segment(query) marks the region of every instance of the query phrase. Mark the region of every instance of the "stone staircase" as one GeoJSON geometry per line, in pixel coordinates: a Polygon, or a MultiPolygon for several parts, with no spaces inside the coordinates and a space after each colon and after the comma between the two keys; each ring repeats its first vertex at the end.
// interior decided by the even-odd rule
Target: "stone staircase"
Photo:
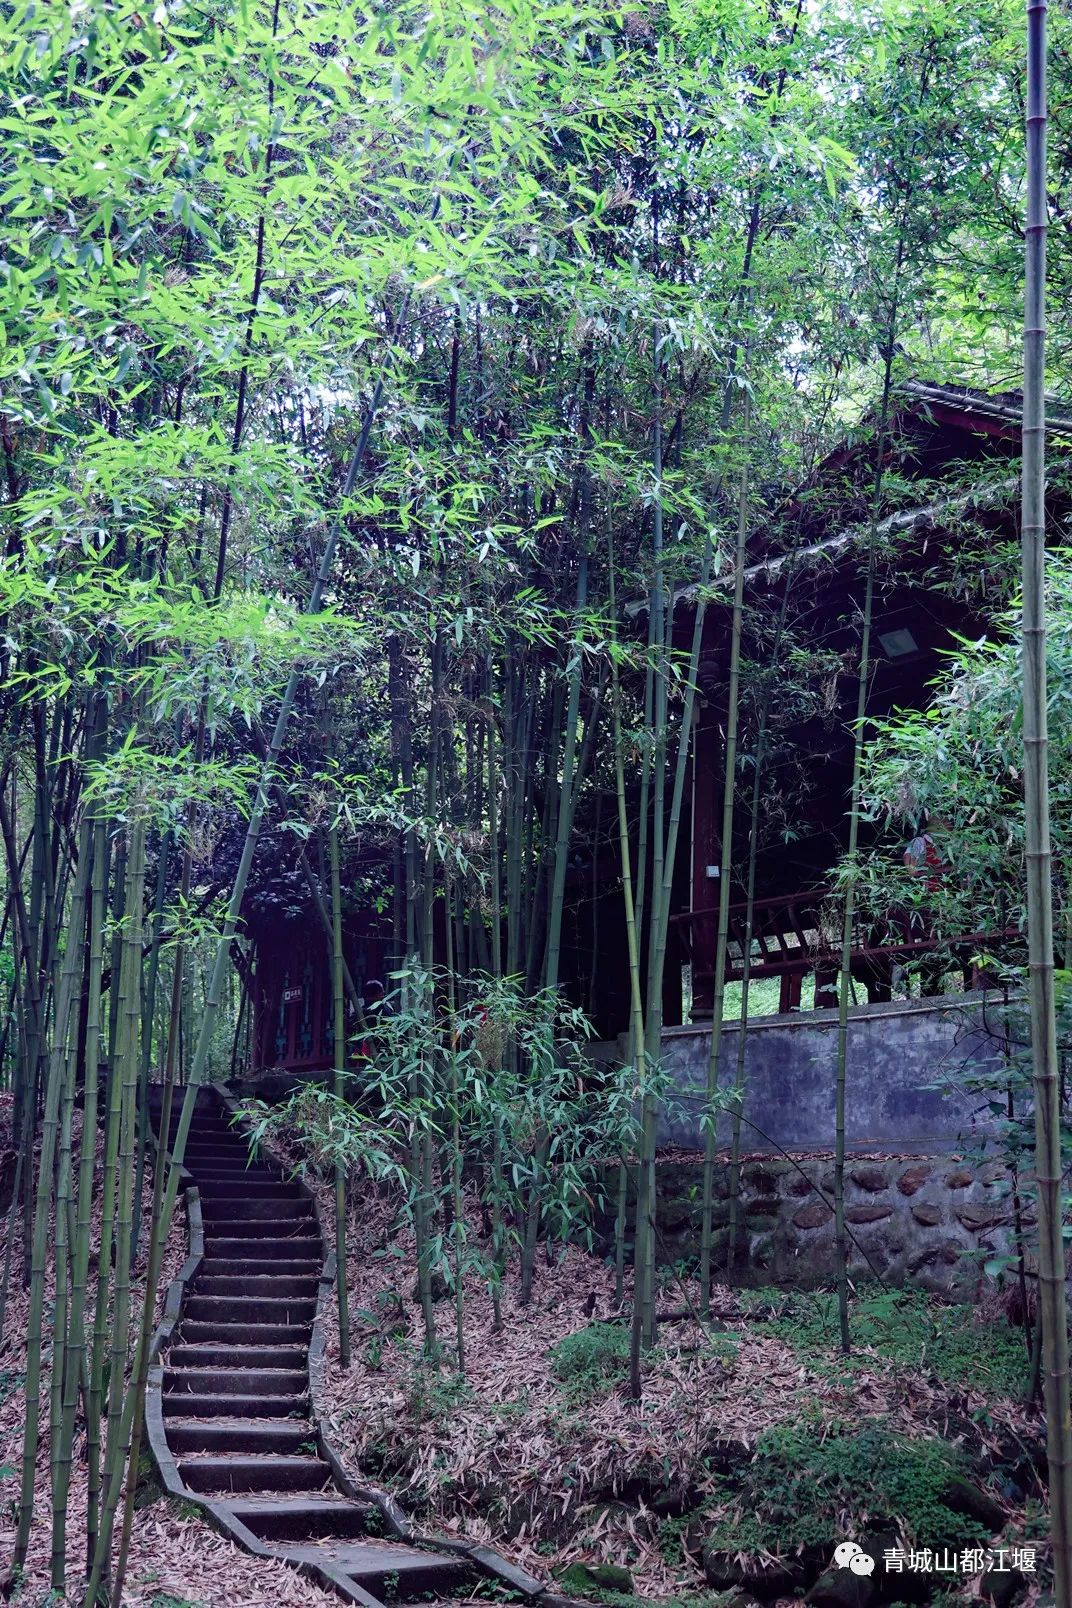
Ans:
{"type": "MultiPolygon", "coordinates": [[[[457,1596],[483,1575],[496,1575],[529,1596],[542,1589],[490,1553],[480,1562],[471,1552],[413,1545],[385,1505],[360,1497],[325,1449],[312,1414],[309,1360],[326,1253],[313,1198],[269,1159],[254,1157],[215,1090],[200,1091],[184,1160],[200,1201],[201,1235],[196,1234],[197,1197],[191,1197],[191,1257],[172,1290],[147,1401],[149,1438],[169,1491],[201,1505],[209,1519],[254,1554],[285,1560],[352,1602],[371,1604],[457,1596]]],[[[159,1129],[159,1093],[151,1110],[159,1129]]],[[[178,1125],[178,1098],[169,1138],[178,1125]]]]}

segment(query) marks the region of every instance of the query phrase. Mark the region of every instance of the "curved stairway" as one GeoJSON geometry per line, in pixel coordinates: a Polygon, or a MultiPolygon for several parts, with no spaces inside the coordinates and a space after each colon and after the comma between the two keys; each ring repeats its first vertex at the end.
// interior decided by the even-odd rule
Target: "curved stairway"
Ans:
{"type": "MultiPolygon", "coordinates": [[[[396,1538],[399,1529],[386,1508],[340,1488],[312,1415],[308,1358],[324,1265],[324,1245],[313,1198],[269,1160],[254,1156],[214,1089],[200,1091],[183,1162],[200,1197],[204,1256],[189,1261],[177,1316],[150,1385],[149,1434],[169,1491],[199,1503],[218,1526],[253,1553],[292,1563],[354,1603],[370,1604],[452,1595],[486,1572],[502,1573],[489,1554],[483,1567],[471,1552],[427,1551],[396,1538]]],[[[178,1097],[169,1138],[178,1126],[178,1097]]],[[[159,1128],[159,1092],[152,1115],[159,1128]]]]}

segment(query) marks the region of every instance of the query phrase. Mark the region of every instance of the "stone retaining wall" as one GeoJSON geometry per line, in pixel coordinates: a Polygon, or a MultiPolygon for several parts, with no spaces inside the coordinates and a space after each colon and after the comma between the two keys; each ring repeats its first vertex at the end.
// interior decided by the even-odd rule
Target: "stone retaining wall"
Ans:
{"type": "MultiPolygon", "coordinates": [[[[1000,1161],[973,1165],[948,1155],[851,1158],[846,1167],[846,1221],[850,1236],[850,1272],[855,1278],[876,1274],[892,1285],[912,1284],[973,1298],[987,1256],[1009,1251],[1014,1209],[1010,1176],[1000,1161]]],[[[826,1157],[754,1157],[742,1162],[736,1283],[811,1286],[830,1282],[836,1275],[833,1211],[833,1159],[826,1157]]],[[[657,1164],[658,1261],[666,1265],[698,1255],[702,1209],[702,1159],[662,1161],[657,1164]]],[[[724,1269],[729,1235],[729,1168],[721,1162],[715,1176],[716,1265],[724,1269]]],[[[1029,1201],[1022,1221],[1027,1227],[1035,1222],[1029,1201]]]]}

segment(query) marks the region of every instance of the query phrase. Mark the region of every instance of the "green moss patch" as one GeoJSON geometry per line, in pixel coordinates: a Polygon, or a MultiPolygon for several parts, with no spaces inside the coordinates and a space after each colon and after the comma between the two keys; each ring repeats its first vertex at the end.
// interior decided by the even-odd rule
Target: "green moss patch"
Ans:
{"type": "Polygon", "coordinates": [[[597,1322],[564,1337],[551,1351],[553,1373],[562,1385],[564,1395],[572,1402],[580,1402],[606,1395],[625,1379],[628,1373],[630,1341],[629,1331],[625,1325],[597,1322]]]}
{"type": "MultiPolygon", "coordinates": [[[[850,1326],[854,1348],[869,1350],[893,1364],[927,1372],[947,1384],[966,1385],[1000,1396],[1022,1398],[1028,1380],[1028,1359],[1022,1333],[1004,1321],[977,1323],[974,1308],[961,1304],[939,1305],[923,1291],[890,1290],[863,1297],[852,1304],[850,1326]]],[[[796,1293],[774,1299],[769,1292],[741,1292],[742,1303],[774,1313],[765,1331],[813,1359],[818,1351],[835,1354],[840,1370],[855,1364],[840,1357],[836,1294],[829,1292],[796,1293]]]]}
{"type": "Polygon", "coordinates": [[[738,1470],[716,1476],[707,1546],[722,1551],[764,1553],[783,1556],[816,1547],[829,1547],[835,1539],[881,1523],[894,1526],[908,1541],[964,1545],[986,1539],[986,1529],[979,1521],[953,1509],[946,1498],[964,1472],[958,1452],[940,1440],[910,1440],[878,1422],[862,1427],[805,1425],[783,1426],[766,1431],[757,1440],[754,1458],[738,1470]]]}

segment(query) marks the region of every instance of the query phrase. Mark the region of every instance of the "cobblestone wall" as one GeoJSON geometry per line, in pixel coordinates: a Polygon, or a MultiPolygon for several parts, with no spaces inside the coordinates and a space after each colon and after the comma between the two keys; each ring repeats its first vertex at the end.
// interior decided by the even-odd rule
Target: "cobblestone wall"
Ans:
{"type": "MultiPolygon", "coordinates": [[[[957,1157],[852,1158],[846,1167],[846,1220],[850,1238],[850,1271],[855,1277],[875,1273],[893,1285],[911,1284],[953,1292],[969,1300],[977,1289],[985,1257],[1008,1250],[1015,1208],[1011,1177],[1001,1162],[970,1165],[957,1157]]],[[[813,1157],[793,1161],[767,1156],[742,1163],[738,1225],[738,1279],[742,1283],[814,1285],[831,1281],[835,1275],[832,1157],[813,1157]]],[[[659,1258],[664,1264],[698,1255],[701,1221],[702,1161],[662,1161],[657,1167],[659,1258]]],[[[721,1164],[716,1171],[715,1225],[720,1264],[724,1264],[729,1235],[729,1170],[721,1164]]],[[[1021,1219],[1031,1227],[1034,1217],[1026,1207],[1021,1219]]]]}

